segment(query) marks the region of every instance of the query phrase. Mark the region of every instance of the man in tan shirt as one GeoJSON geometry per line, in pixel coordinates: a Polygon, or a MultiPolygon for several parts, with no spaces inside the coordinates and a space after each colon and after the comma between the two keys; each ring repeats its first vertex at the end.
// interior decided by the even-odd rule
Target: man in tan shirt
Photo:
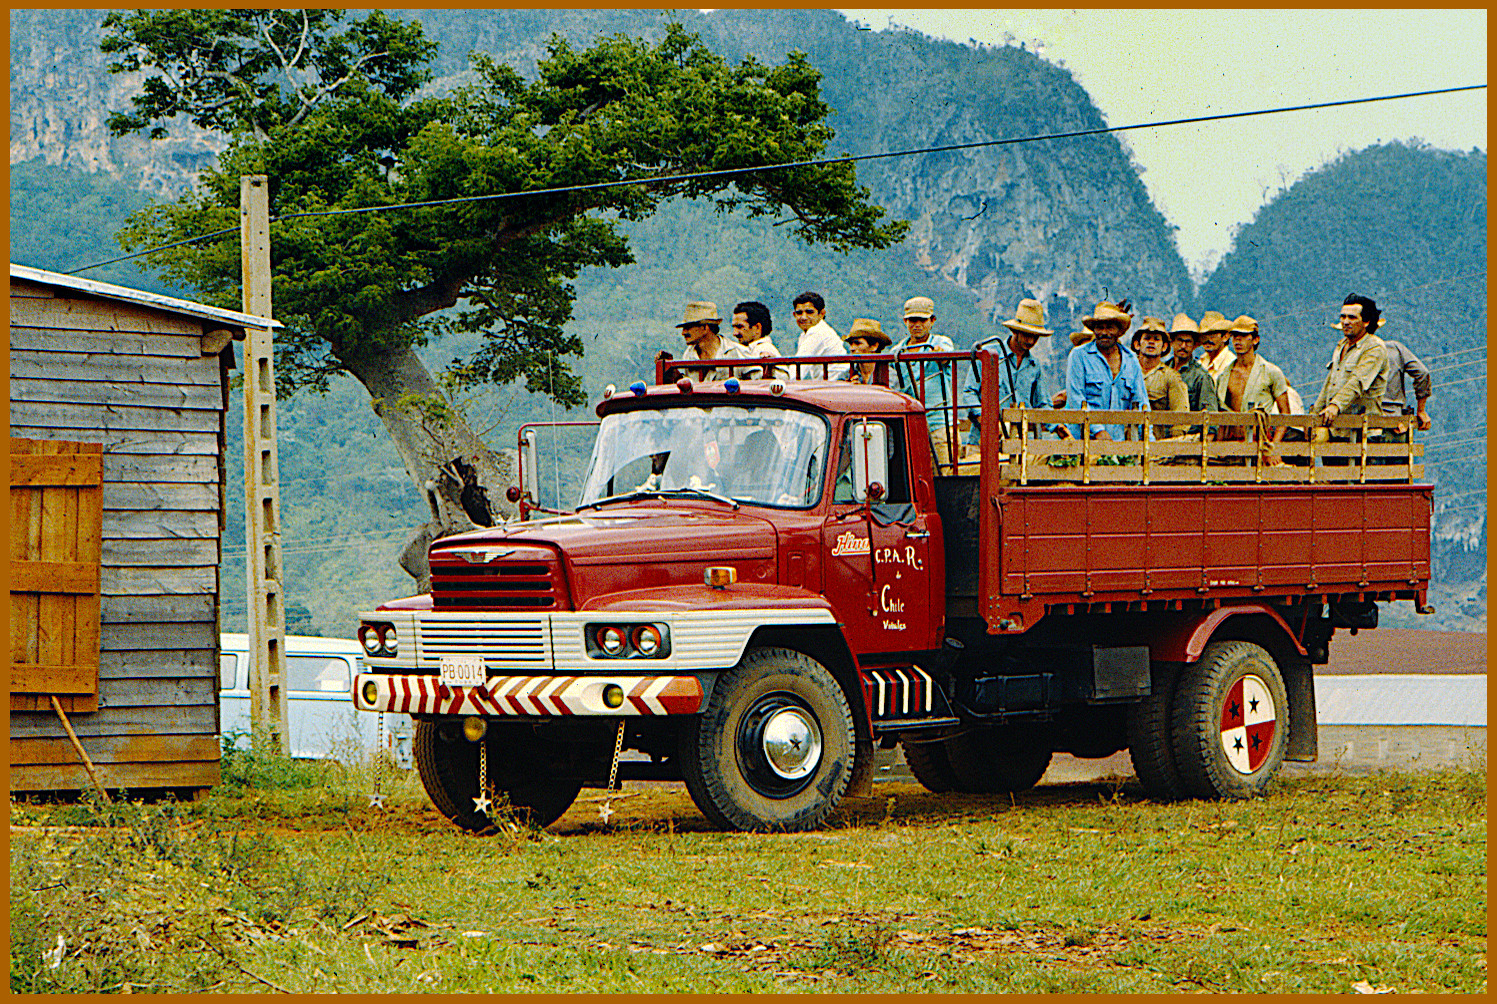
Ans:
{"type": "Polygon", "coordinates": [[[1204,350],[1201,362],[1213,381],[1217,381],[1222,373],[1229,369],[1236,355],[1227,345],[1230,335],[1231,323],[1219,311],[1209,310],[1204,313],[1200,326],[1201,344],[1204,350]]]}
{"type": "MultiPolygon", "coordinates": [[[[1170,411],[1185,412],[1190,410],[1189,391],[1178,373],[1163,361],[1168,348],[1169,334],[1163,319],[1154,317],[1144,317],[1131,343],[1144,376],[1145,387],[1152,411],[1170,411]]],[[[1154,439],[1186,434],[1190,428],[1185,425],[1167,426],[1158,424],[1154,429],[1154,439]]]]}
{"type": "Polygon", "coordinates": [[[1380,312],[1372,299],[1354,294],[1346,297],[1340,315],[1340,324],[1343,335],[1332,355],[1329,372],[1313,408],[1327,425],[1339,415],[1370,413],[1379,416],[1386,386],[1388,362],[1384,342],[1374,334],[1380,322],[1380,312]]]}

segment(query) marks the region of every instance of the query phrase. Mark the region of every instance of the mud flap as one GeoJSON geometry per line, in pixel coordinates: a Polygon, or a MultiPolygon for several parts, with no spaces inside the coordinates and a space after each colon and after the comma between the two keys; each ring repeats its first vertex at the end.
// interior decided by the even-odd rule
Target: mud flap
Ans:
{"type": "Polygon", "coordinates": [[[1318,759],[1318,729],[1314,691],[1313,667],[1307,658],[1297,656],[1281,662],[1280,667],[1288,697],[1290,729],[1284,760],[1288,761],[1313,762],[1318,759]]]}
{"type": "Polygon", "coordinates": [[[855,758],[853,770],[844,797],[849,798],[869,798],[873,797],[872,784],[875,770],[874,761],[874,745],[871,739],[858,739],[855,744],[855,758]]]}

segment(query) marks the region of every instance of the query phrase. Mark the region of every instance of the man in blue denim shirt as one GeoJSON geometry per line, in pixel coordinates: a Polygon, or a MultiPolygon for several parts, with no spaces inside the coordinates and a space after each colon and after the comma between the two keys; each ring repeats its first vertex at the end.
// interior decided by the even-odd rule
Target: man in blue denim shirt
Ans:
{"type": "MultiPolygon", "coordinates": [[[[1083,325],[1094,334],[1094,338],[1072,350],[1067,361],[1067,408],[1080,410],[1083,400],[1090,409],[1112,411],[1151,410],[1141,368],[1135,356],[1120,343],[1132,320],[1132,315],[1121,310],[1113,303],[1101,302],[1092,315],[1083,319],[1083,325]]],[[[1091,424],[1090,438],[1105,440],[1120,440],[1124,438],[1124,426],[1091,424]]],[[[1068,426],[1073,437],[1082,438],[1080,423],[1068,426]]]]}
{"type": "MultiPolygon", "coordinates": [[[[1012,332],[1006,341],[997,336],[978,342],[973,349],[996,342],[993,348],[1001,356],[998,366],[999,402],[1002,407],[1050,408],[1051,404],[1040,389],[1041,371],[1031,352],[1041,337],[1052,335],[1052,331],[1044,327],[1043,307],[1036,299],[1021,299],[1014,319],[1002,323],[1012,332]]],[[[962,403],[967,405],[966,416],[971,422],[965,442],[976,445],[980,443],[981,387],[980,364],[974,359],[963,387],[962,403]]]]}

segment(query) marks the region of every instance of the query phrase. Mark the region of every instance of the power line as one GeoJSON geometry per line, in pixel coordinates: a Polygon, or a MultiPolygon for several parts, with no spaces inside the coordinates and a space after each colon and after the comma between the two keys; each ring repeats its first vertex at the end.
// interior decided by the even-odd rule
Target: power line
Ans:
{"type": "Polygon", "coordinates": [[[1444,387],[1456,386],[1486,379],[1486,374],[1480,375],[1463,379],[1432,384],[1432,389],[1436,389],[1444,387]]]}
{"type": "MultiPolygon", "coordinates": [[[[1488,346],[1484,344],[1476,346],[1427,357],[1426,362],[1479,351],[1486,351],[1488,346]]],[[[1486,273],[1478,273],[1482,276],[1486,273]]],[[[1459,278],[1468,278],[1466,277],[1456,277],[1459,278]]]]}
{"type": "MultiPolygon", "coordinates": [[[[735,176],[769,171],[822,166],[927,154],[1085,137],[1138,130],[1330,108],[1486,89],[1482,84],[1363,98],[1133,124],[904,150],[682,174],[609,181],[579,185],[460,197],[399,204],[296,213],[272,217],[270,223],[300,218],[344,215],[412,208],[425,208],[474,202],[608,189],[613,188],[735,176]]],[[[64,274],[74,274],[237,231],[235,227],[75,269],[64,274]]]]}
{"type": "Polygon", "coordinates": [[[1487,361],[1484,357],[1477,357],[1458,361],[1439,367],[1431,368],[1429,372],[1432,374],[1452,371],[1466,367],[1476,365],[1485,365],[1487,361]]]}

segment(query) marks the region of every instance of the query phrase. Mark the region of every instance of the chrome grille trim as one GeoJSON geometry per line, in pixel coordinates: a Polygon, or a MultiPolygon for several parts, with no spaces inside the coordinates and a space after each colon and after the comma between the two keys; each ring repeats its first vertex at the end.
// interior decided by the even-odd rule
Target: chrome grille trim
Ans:
{"type": "Polygon", "coordinates": [[[501,613],[489,614],[433,612],[419,614],[416,619],[417,666],[438,671],[442,655],[480,655],[490,671],[550,669],[554,663],[550,618],[545,615],[508,614],[501,613]]]}

